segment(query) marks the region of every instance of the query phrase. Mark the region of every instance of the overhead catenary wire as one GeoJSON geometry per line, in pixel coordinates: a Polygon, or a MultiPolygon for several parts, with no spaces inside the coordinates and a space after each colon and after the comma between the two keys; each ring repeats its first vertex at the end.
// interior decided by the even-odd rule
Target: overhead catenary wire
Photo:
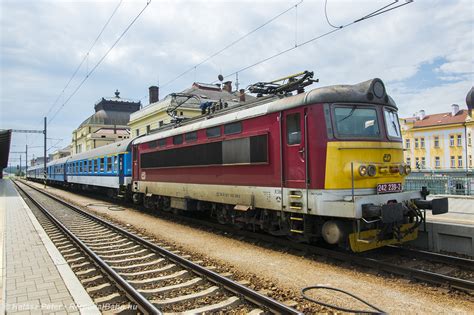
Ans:
{"type": "Polygon", "coordinates": [[[327,4],[328,0],[325,0],[325,2],[324,11],[327,23],[332,27],[336,29],[344,27],[342,25],[340,26],[336,26],[332,24],[329,20],[327,12],[327,4]]]}
{"type": "Polygon", "coordinates": [[[49,121],[50,124],[57,115],[79,90],[82,86],[100,65],[108,55],[119,42],[138,19],[147,8],[151,2],[151,0],[147,0],[146,4],[143,8],[135,17],[131,22],[124,30],[107,51],[92,68],[86,75],[83,79],[66,100],[58,109],[54,114],[49,121]]]}
{"type": "MultiPolygon", "coordinates": [[[[413,2],[412,0],[408,0],[404,3],[394,7],[388,8],[398,2],[398,0],[395,1],[381,8],[370,13],[361,18],[354,20],[354,21],[333,29],[332,30],[319,35],[298,44],[275,54],[265,58],[259,61],[244,67],[238,70],[223,76],[225,78],[235,75],[236,73],[240,73],[251,68],[282,55],[303,46],[327,36],[342,30],[362,21],[367,20],[376,16],[387,12],[403,6],[413,2]]],[[[217,81],[212,82],[216,83],[217,81]]]]}
{"type": "MultiPolygon", "coordinates": [[[[66,84],[49,109],[44,116],[47,117],[50,113],[55,107],[61,97],[69,86],[72,81],[75,77],[85,61],[88,60],[90,53],[98,41],[109,24],[113,17],[116,13],[121,5],[123,1],[124,0],[120,0],[116,7],[114,9],[112,13],[107,20],[93,42],[84,56],[76,68],[66,84]]],[[[36,137],[34,140],[38,139],[36,137]]]]}
{"type": "Polygon", "coordinates": [[[277,19],[288,12],[299,6],[304,0],[300,0],[299,2],[295,4],[273,17],[254,29],[245,34],[209,56],[180,74],[172,79],[160,86],[164,87],[172,83],[183,76],[192,71],[196,69],[196,68],[210,60],[223,52],[236,44],[252,34],[256,32],[277,19]]]}
{"type": "Polygon", "coordinates": [[[105,23],[95,39],[86,53],[79,64],[78,65],[68,81],[65,86],[60,93],[53,104],[45,115],[46,116],[48,116],[51,111],[55,106],[58,101],[70,84],[84,63],[88,58],[90,54],[90,53],[98,41],[109,24],[113,17],[116,13],[121,5],[123,1],[124,0],[120,0],[116,7],[114,9],[112,13],[105,23]]]}

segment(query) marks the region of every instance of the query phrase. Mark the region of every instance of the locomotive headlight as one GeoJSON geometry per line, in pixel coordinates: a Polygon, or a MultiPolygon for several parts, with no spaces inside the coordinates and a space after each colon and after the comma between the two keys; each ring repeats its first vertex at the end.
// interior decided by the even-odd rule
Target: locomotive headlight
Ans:
{"type": "Polygon", "coordinates": [[[359,168],[359,172],[360,176],[366,176],[367,174],[367,166],[363,165],[362,164],[359,168]]]}
{"type": "Polygon", "coordinates": [[[385,88],[382,82],[380,81],[375,81],[375,83],[373,85],[373,91],[374,95],[378,98],[382,98],[384,96],[385,92],[385,88]]]}
{"type": "Polygon", "coordinates": [[[376,167],[373,165],[369,165],[367,168],[367,174],[370,176],[375,176],[376,174],[376,167]]]}
{"type": "Polygon", "coordinates": [[[411,173],[411,166],[409,165],[405,165],[404,171],[405,169],[405,174],[408,175],[411,173]]]}

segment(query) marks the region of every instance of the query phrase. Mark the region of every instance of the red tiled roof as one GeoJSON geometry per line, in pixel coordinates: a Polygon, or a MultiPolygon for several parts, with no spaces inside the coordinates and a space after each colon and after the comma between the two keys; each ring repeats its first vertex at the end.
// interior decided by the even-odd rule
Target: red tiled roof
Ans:
{"type": "Polygon", "coordinates": [[[413,128],[420,128],[441,125],[456,124],[460,123],[464,123],[467,117],[468,111],[464,109],[458,112],[455,116],[452,116],[451,112],[435,114],[430,115],[426,115],[423,120],[416,120],[414,123],[413,128]]]}

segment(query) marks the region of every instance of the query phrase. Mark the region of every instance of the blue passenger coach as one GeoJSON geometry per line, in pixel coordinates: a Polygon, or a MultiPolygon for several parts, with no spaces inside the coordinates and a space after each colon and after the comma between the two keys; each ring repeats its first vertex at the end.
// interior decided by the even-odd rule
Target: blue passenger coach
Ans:
{"type": "MultiPolygon", "coordinates": [[[[117,142],[82,153],[52,161],[47,164],[48,175],[47,176],[47,182],[53,184],[61,185],[84,190],[102,189],[106,191],[109,196],[114,196],[122,194],[126,192],[128,187],[131,183],[131,138],[123,141],[117,142]]],[[[43,166],[34,166],[29,169],[27,175],[29,179],[43,181],[43,166]]]]}

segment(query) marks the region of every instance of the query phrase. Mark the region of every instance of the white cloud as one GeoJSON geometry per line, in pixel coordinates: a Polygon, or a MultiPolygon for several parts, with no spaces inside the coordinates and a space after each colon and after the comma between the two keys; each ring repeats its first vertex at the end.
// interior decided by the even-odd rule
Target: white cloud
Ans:
{"type": "MultiPolygon", "coordinates": [[[[314,70],[320,85],[356,83],[378,76],[385,81],[388,90],[399,105],[402,115],[408,115],[420,109],[444,111],[452,103],[464,104],[463,100],[473,81],[473,15],[470,0],[450,1],[436,1],[420,0],[401,8],[356,24],[240,73],[241,87],[257,81],[269,80],[304,70],[314,70]],[[421,89],[406,83],[414,77],[422,65],[441,59],[446,61],[437,68],[439,85],[421,89]]],[[[142,99],[146,96],[148,85],[167,82],[267,20],[299,1],[153,1],[142,16],[55,120],[51,132],[68,138],[75,127],[92,113],[94,104],[101,96],[109,96],[118,88],[123,97],[142,99]]],[[[40,1],[36,2],[2,1],[0,5],[1,51],[0,109],[1,113],[0,128],[15,128],[19,126],[37,125],[41,118],[57,97],[116,5],[119,1],[40,1]]],[[[295,45],[295,11],[292,10],[186,75],[163,88],[161,95],[186,88],[195,80],[204,82],[214,81],[219,73],[228,74],[295,45]]],[[[135,1],[124,1],[78,75],[66,92],[67,97],[87,72],[101,57],[145,4],[145,0],[135,1]]],[[[324,16],[324,1],[307,1],[298,6],[297,38],[300,43],[331,30],[324,16]]],[[[328,15],[333,25],[345,24],[390,2],[386,0],[353,2],[349,1],[328,0],[328,15]]]]}

